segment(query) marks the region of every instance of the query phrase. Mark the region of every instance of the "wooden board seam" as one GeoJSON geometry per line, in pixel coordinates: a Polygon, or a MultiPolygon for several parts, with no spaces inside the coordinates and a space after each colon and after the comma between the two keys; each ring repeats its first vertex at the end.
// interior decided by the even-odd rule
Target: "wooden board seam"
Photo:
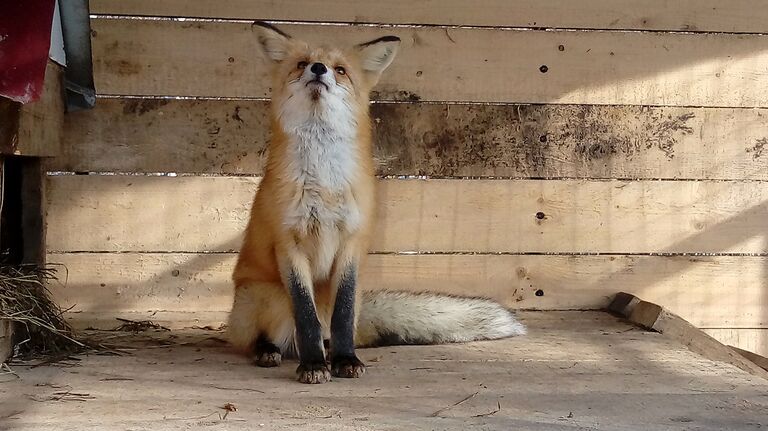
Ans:
{"type": "MultiPolygon", "coordinates": [[[[636,104],[624,103],[577,103],[550,101],[541,103],[512,101],[506,102],[471,101],[461,100],[433,100],[413,101],[390,99],[377,99],[371,101],[371,104],[431,105],[480,106],[554,106],[568,107],[573,106],[598,107],[626,107],[651,108],[711,109],[735,109],[749,111],[753,111],[757,109],[768,109],[768,105],[750,105],[746,106],[718,105],[655,104],[651,103],[636,104]]],[[[271,101],[270,97],[224,96],[201,96],[174,94],[154,94],[150,95],[113,93],[106,92],[97,94],[97,98],[110,99],[141,99],[174,100],[219,101],[271,101]]]]}
{"type": "MultiPolygon", "coordinates": [[[[395,23],[389,23],[373,21],[353,21],[315,20],[268,19],[262,21],[275,25],[317,25],[347,27],[353,26],[387,28],[422,28],[476,30],[519,31],[563,31],[586,32],[625,33],[652,33],[698,35],[752,35],[761,36],[768,35],[768,32],[712,30],[694,30],[637,29],[629,27],[611,28],[589,27],[521,25],[515,26],[483,25],[465,25],[409,22],[395,23]]],[[[113,19],[149,21],[180,21],[189,22],[246,24],[252,23],[258,19],[218,17],[210,17],[179,15],[166,16],[135,14],[111,14],[97,13],[90,15],[91,19],[113,19]]]]}
{"type": "MultiPolygon", "coordinates": [[[[637,178],[615,177],[570,177],[555,176],[537,177],[515,176],[457,176],[423,175],[376,175],[377,180],[420,181],[439,180],[470,181],[474,180],[491,181],[562,181],[619,182],[690,182],[713,183],[768,183],[768,179],[730,179],[724,178],[720,179],[684,178],[637,178]]],[[[73,176],[112,177],[168,177],[172,178],[185,177],[230,178],[239,178],[262,179],[263,175],[228,173],[182,172],[136,172],[114,171],[47,171],[46,176],[51,177],[73,176]]]]}
{"type": "MultiPolygon", "coordinates": [[[[444,100],[421,100],[417,101],[403,100],[378,100],[370,100],[370,105],[430,105],[473,106],[541,106],[576,107],[623,107],[646,108],[672,108],[695,109],[728,109],[750,111],[761,108],[751,106],[685,105],[626,104],[612,103],[584,103],[552,102],[541,103],[521,102],[486,101],[444,100]]],[[[203,96],[185,95],[144,95],[109,93],[101,93],[96,95],[97,99],[177,100],[206,101],[261,101],[266,102],[271,101],[271,97],[225,96],[203,96]]]]}
{"type": "MultiPolygon", "coordinates": [[[[594,253],[586,252],[582,253],[576,252],[491,252],[457,251],[444,252],[440,251],[380,251],[372,250],[367,253],[368,255],[385,256],[527,256],[598,257],[602,256],[623,257],[637,256],[658,257],[751,257],[759,258],[768,257],[768,253],[679,253],[664,253],[618,252],[594,253]]],[[[223,250],[203,250],[199,251],[181,250],[68,250],[49,249],[47,253],[56,255],[61,254],[139,254],[143,253],[152,254],[202,254],[220,255],[238,254],[237,249],[223,250]]],[[[714,327],[706,329],[724,329],[714,327]]]]}

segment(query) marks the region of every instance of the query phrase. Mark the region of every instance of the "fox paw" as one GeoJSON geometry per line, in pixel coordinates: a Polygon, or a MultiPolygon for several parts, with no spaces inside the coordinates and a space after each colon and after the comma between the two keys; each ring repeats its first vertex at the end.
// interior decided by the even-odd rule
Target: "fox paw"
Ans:
{"type": "Polygon", "coordinates": [[[278,352],[261,352],[255,356],[255,362],[257,366],[264,367],[278,367],[281,363],[281,354],[278,352]]]}
{"type": "Polygon", "coordinates": [[[332,375],[336,377],[347,378],[360,378],[365,372],[365,365],[355,356],[348,356],[344,357],[337,357],[332,360],[332,375]]]}
{"type": "Polygon", "coordinates": [[[299,382],[309,384],[314,384],[325,383],[331,380],[331,375],[326,364],[324,362],[318,363],[300,364],[297,369],[298,379],[299,382]]]}

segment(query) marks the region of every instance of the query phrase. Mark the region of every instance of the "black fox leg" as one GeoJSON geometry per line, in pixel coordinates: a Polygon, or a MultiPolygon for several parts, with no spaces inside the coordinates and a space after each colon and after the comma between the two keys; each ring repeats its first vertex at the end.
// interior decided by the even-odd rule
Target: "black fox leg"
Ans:
{"type": "Polygon", "coordinates": [[[296,330],[296,342],[298,347],[300,364],[297,370],[299,382],[307,383],[323,383],[330,380],[330,374],[325,359],[321,326],[317,314],[310,287],[304,284],[296,272],[292,271],[288,278],[289,288],[292,299],[296,330]]]}
{"type": "Polygon", "coordinates": [[[332,374],[338,377],[353,378],[360,377],[365,371],[365,366],[357,357],[355,353],[354,335],[355,329],[356,268],[351,265],[345,269],[338,281],[335,303],[331,321],[331,364],[332,374]]]}

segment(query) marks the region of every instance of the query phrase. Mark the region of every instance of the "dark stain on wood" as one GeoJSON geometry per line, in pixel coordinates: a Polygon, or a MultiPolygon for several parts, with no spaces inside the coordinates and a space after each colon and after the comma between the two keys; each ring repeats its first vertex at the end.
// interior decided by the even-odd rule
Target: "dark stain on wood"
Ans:
{"type": "MultiPolygon", "coordinates": [[[[492,176],[539,178],[566,177],[664,177],[670,175],[660,163],[673,160],[679,143],[701,129],[704,113],[684,108],[658,108],[622,106],[542,105],[467,105],[400,103],[376,103],[371,108],[378,172],[383,175],[492,176]],[[653,159],[652,165],[642,163],[653,159]]],[[[254,101],[141,99],[102,99],[94,110],[68,116],[66,123],[67,153],[52,160],[52,169],[61,168],[77,170],[262,174],[269,135],[268,101],[254,101]],[[114,157],[104,157],[105,151],[113,152],[114,157]],[[136,138],[126,144],[126,135],[136,138]]],[[[759,142],[747,149],[756,159],[764,152],[759,142]]],[[[690,157],[691,145],[686,142],[686,157],[690,157]]]]}
{"type": "Polygon", "coordinates": [[[127,115],[132,114],[142,115],[166,105],[169,103],[169,99],[122,99],[122,106],[123,104],[122,112],[127,115]]]}
{"type": "Polygon", "coordinates": [[[417,102],[421,100],[421,96],[415,93],[409,91],[403,90],[389,90],[383,89],[379,91],[375,90],[370,92],[370,96],[371,100],[390,100],[402,102],[417,102]]]}
{"type": "Polygon", "coordinates": [[[244,121],[240,115],[241,106],[235,106],[234,111],[231,118],[241,123],[244,123],[244,121]]]}
{"type": "Polygon", "coordinates": [[[751,148],[747,148],[746,152],[752,154],[753,159],[757,159],[761,157],[765,148],[768,143],[768,138],[759,138],[756,142],[751,148]]]}
{"type": "Polygon", "coordinates": [[[674,150],[680,136],[694,132],[687,122],[693,118],[694,114],[665,115],[663,110],[651,110],[638,107],[552,106],[542,105],[394,105],[378,104],[373,106],[373,116],[376,120],[375,129],[379,156],[389,161],[383,169],[384,174],[398,175],[405,174],[453,176],[478,175],[543,176],[562,175],[562,161],[573,164],[606,161],[615,157],[630,159],[642,152],[658,150],[671,160],[674,156],[674,150]]]}
{"type": "Polygon", "coordinates": [[[575,139],[575,154],[585,160],[605,159],[617,155],[631,159],[643,150],[656,149],[664,153],[669,160],[673,159],[675,148],[680,136],[692,134],[694,130],[687,123],[696,116],[692,113],[673,115],[665,114],[663,109],[651,109],[640,107],[614,107],[582,106],[577,108],[577,112],[567,120],[559,139],[575,139]]]}
{"type": "Polygon", "coordinates": [[[122,76],[138,75],[142,69],[141,65],[123,59],[119,59],[111,60],[108,59],[103,61],[104,67],[112,73],[117,75],[122,76]]]}

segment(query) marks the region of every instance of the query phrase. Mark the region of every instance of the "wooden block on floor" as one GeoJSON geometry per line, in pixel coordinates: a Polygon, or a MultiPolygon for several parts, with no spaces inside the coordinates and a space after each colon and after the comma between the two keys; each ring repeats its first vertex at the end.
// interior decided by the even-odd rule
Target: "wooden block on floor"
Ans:
{"type": "Polygon", "coordinates": [[[744,357],[767,371],[768,371],[768,358],[749,351],[738,348],[739,347],[729,346],[732,349],[744,357]]]}
{"type": "Polygon", "coordinates": [[[731,364],[749,373],[768,379],[768,371],[738,353],[689,323],[677,315],[656,304],[640,300],[632,295],[623,292],[618,294],[607,309],[624,317],[629,321],[645,328],[659,332],[673,338],[697,353],[710,359],[731,364]]]}

